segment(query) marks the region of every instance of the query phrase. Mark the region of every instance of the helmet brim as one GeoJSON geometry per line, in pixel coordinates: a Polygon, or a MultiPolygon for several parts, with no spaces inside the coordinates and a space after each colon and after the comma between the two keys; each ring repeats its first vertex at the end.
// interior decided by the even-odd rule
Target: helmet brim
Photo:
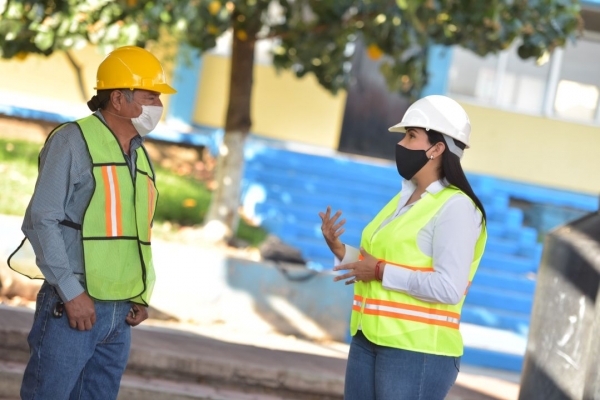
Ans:
{"type": "Polygon", "coordinates": [[[397,132],[404,133],[406,129],[406,124],[405,126],[402,122],[400,123],[395,125],[389,128],[388,129],[389,132],[397,132]]]}
{"type": "Polygon", "coordinates": [[[145,90],[157,92],[163,94],[174,94],[178,92],[174,88],[167,84],[155,84],[150,87],[142,86],[131,86],[133,87],[119,86],[112,87],[98,86],[94,87],[95,90],[103,90],[120,89],[141,90],[145,90]]]}
{"type": "Polygon", "coordinates": [[[146,90],[151,90],[164,94],[173,94],[177,93],[177,90],[165,83],[166,84],[155,84],[152,89],[148,89],[146,90]]]}

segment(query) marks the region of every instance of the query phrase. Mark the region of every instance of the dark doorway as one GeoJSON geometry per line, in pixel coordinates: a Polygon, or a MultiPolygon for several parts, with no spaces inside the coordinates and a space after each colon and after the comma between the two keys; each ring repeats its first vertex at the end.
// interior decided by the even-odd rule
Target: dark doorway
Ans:
{"type": "Polygon", "coordinates": [[[396,93],[390,92],[379,69],[380,61],[375,61],[369,58],[361,41],[357,41],[352,67],[352,80],[349,87],[338,151],[393,160],[395,153],[395,145],[401,138],[401,134],[388,132],[388,128],[400,122],[409,104],[409,100],[396,93]]]}

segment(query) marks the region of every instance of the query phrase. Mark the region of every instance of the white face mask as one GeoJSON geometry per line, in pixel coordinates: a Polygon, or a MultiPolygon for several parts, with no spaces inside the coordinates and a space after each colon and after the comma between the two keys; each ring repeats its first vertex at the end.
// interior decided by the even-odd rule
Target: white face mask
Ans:
{"type": "Polygon", "coordinates": [[[162,116],[163,110],[163,106],[154,106],[142,105],[142,112],[140,116],[132,119],[131,120],[134,127],[140,136],[144,137],[149,133],[156,128],[162,116]]]}

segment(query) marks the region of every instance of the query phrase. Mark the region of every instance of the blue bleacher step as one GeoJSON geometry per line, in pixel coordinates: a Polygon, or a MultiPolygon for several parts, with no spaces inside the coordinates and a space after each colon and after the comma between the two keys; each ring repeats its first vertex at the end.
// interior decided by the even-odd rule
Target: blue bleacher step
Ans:
{"type": "MultiPolygon", "coordinates": [[[[263,187],[269,195],[280,197],[286,193],[291,198],[295,195],[299,195],[298,199],[304,199],[308,195],[320,205],[325,205],[336,200],[344,201],[350,199],[362,199],[365,193],[364,188],[359,185],[337,179],[335,180],[325,179],[321,176],[309,176],[302,170],[289,173],[282,171],[262,171],[249,168],[244,177],[244,187],[257,186],[263,187]]],[[[369,187],[369,201],[385,205],[400,189],[399,181],[395,185],[378,185],[371,183],[369,187]]]]}
{"type": "Polygon", "coordinates": [[[525,274],[538,271],[540,257],[527,257],[523,256],[498,253],[486,250],[483,255],[480,265],[483,268],[501,271],[519,274],[525,274]]]}
{"type": "Polygon", "coordinates": [[[483,286],[474,282],[469,291],[465,303],[471,305],[484,307],[488,309],[495,309],[524,314],[530,314],[532,308],[533,300],[531,295],[509,290],[508,288],[498,289],[483,286]]]}
{"type": "Polygon", "coordinates": [[[487,240],[485,250],[499,253],[508,254],[517,254],[520,248],[520,244],[518,240],[501,238],[497,237],[490,236],[487,240]]]}
{"type": "MultiPolygon", "coordinates": [[[[325,211],[325,208],[310,207],[299,205],[294,207],[293,212],[288,211],[289,207],[281,207],[275,202],[269,201],[264,203],[258,204],[254,207],[256,213],[262,217],[263,222],[263,226],[274,233],[278,232],[276,226],[283,224],[311,224],[310,226],[316,225],[320,226],[321,220],[318,213],[325,211]]],[[[369,213],[366,211],[360,214],[356,213],[343,214],[343,218],[348,219],[345,227],[347,232],[353,230],[361,233],[364,226],[371,220],[373,212],[369,213]]],[[[287,228],[282,225],[281,229],[287,228]]]]}
{"type": "MultiPolygon", "coordinates": [[[[526,335],[529,329],[530,314],[511,312],[500,309],[493,309],[481,306],[467,304],[464,304],[461,316],[461,322],[497,329],[507,330],[522,335],[526,335]]],[[[470,298],[467,295],[467,300],[470,298]]]]}
{"type": "Polygon", "coordinates": [[[488,220],[486,226],[488,234],[488,237],[496,237],[500,238],[517,240],[532,243],[537,243],[537,232],[533,227],[521,226],[515,227],[505,224],[504,221],[492,221],[488,220]]]}
{"type": "Polygon", "coordinates": [[[536,275],[531,273],[523,275],[521,274],[515,274],[494,270],[490,270],[480,267],[477,272],[473,281],[473,286],[480,287],[487,287],[499,290],[507,290],[521,293],[525,295],[534,296],[536,282],[535,279],[536,275]]]}
{"type": "Polygon", "coordinates": [[[310,164],[321,163],[332,168],[338,165],[344,165],[351,164],[358,170],[369,172],[383,168],[396,168],[392,161],[379,159],[367,159],[363,157],[359,158],[353,155],[338,153],[316,154],[312,152],[296,151],[279,147],[265,146],[254,145],[251,141],[247,141],[245,155],[248,160],[255,161],[255,160],[274,163],[276,165],[298,165],[298,163],[312,163],[310,164]]]}
{"type": "Polygon", "coordinates": [[[524,360],[524,356],[519,355],[492,351],[474,348],[466,347],[464,349],[464,353],[461,359],[461,365],[470,365],[484,368],[497,369],[520,373],[522,370],[524,360]]]}
{"type": "Polygon", "coordinates": [[[488,328],[466,323],[461,323],[460,328],[465,348],[461,363],[481,367],[503,369],[508,371],[521,372],[525,352],[526,350],[527,336],[504,330],[488,328]]]}
{"type": "Polygon", "coordinates": [[[297,153],[286,153],[282,154],[265,155],[263,154],[251,157],[246,157],[247,164],[250,168],[261,169],[267,171],[275,171],[289,172],[293,174],[301,170],[304,174],[317,176],[321,179],[326,179],[332,182],[347,174],[350,167],[352,170],[351,180],[356,184],[365,183],[389,185],[391,183],[400,181],[397,171],[391,164],[384,166],[380,166],[358,163],[353,161],[342,159],[336,159],[319,156],[301,155],[297,153]]]}
{"type": "Polygon", "coordinates": [[[362,194],[345,192],[341,191],[336,193],[324,194],[320,194],[307,188],[289,189],[291,188],[266,187],[266,197],[261,204],[269,204],[275,207],[279,207],[289,213],[294,213],[297,207],[311,208],[316,210],[323,211],[330,205],[333,213],[340,210],[345,214],[350,213],[361,213],[368,209],[370,214],[379,207],[383,207],[391,198],[390,196],[373,194],[369,202],[360,201],[362,194]]]}

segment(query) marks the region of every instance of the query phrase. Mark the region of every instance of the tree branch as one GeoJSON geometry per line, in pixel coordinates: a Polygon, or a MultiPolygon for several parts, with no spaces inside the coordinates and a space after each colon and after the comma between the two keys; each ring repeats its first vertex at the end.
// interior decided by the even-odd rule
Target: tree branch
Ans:
{"type": "Polygon", "coordinates": [[[89,100],[89,96],[86,89],[84,84],[82,70],[80,65],[76,61],[69,50],[65,50],[64,52],[71,65],[75,72],[78,82],[80,94],[81,94],[83,101],[89,100]]]}

